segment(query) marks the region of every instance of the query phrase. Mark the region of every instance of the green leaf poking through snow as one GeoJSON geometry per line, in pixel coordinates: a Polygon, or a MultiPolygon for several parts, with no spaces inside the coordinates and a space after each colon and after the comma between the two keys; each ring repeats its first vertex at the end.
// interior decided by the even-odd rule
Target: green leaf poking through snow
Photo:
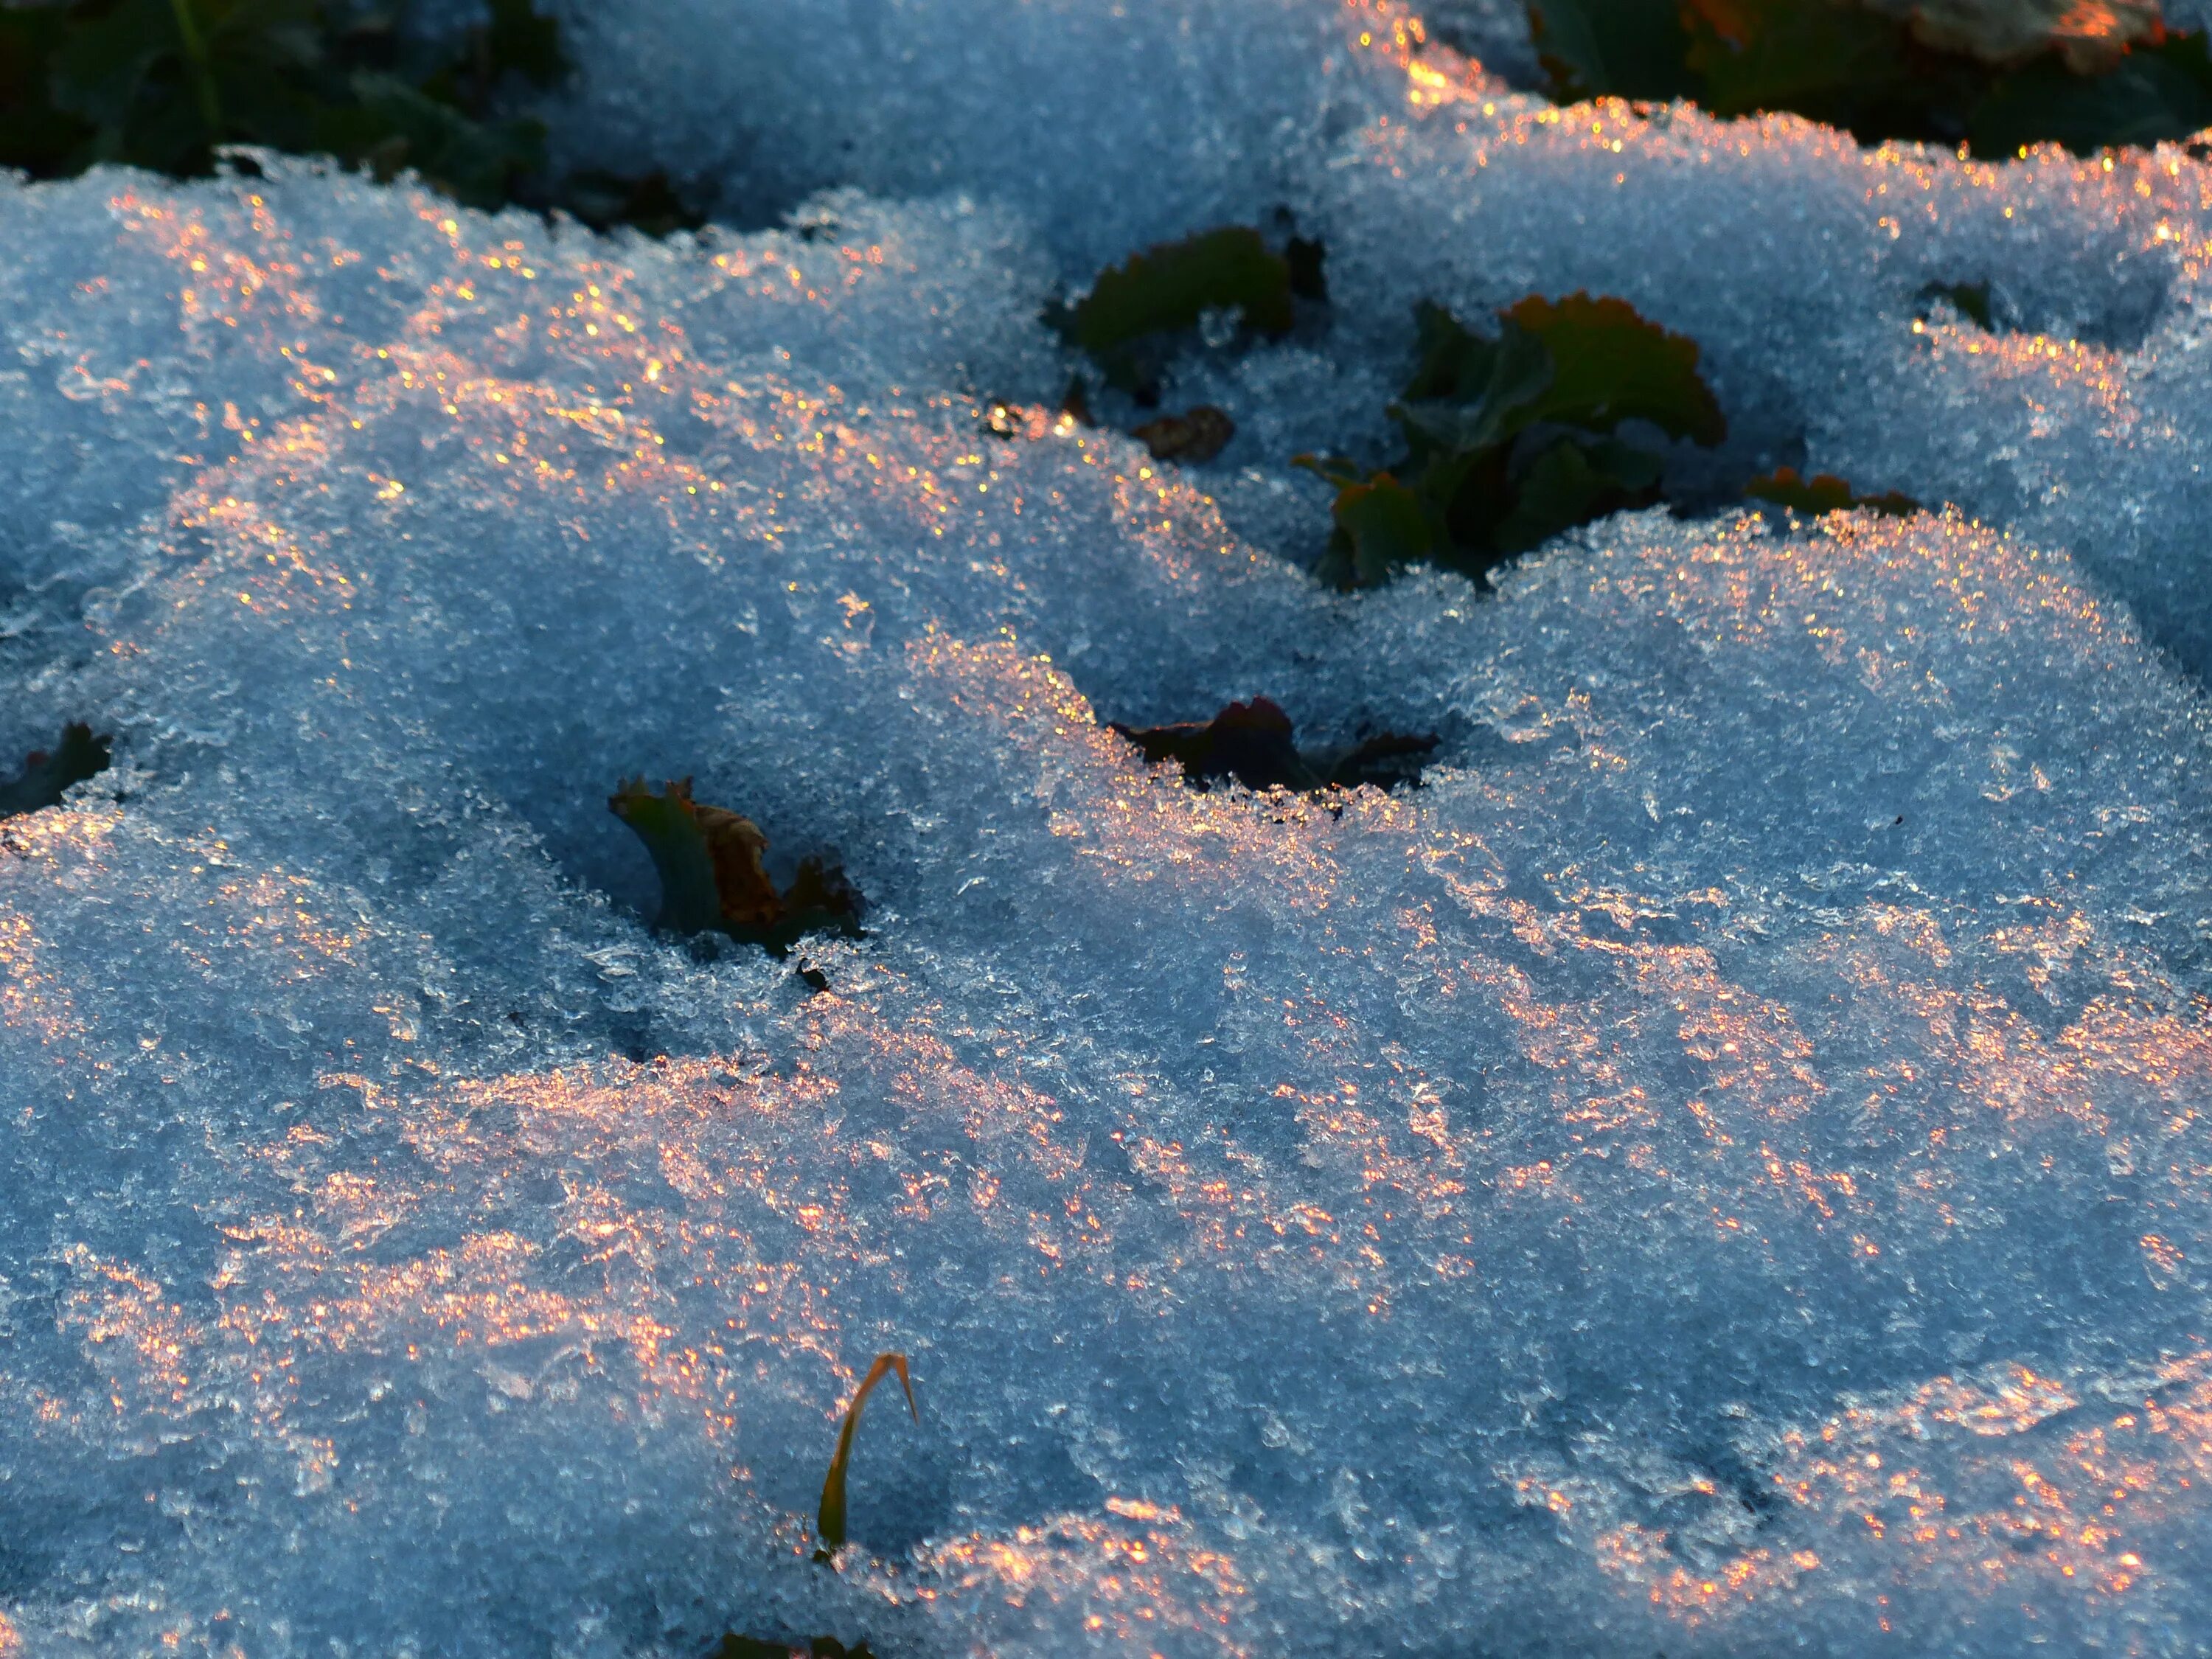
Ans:
{"type": "Polygon", "coordinates": [[[1350,562],[1348,586],[1373,586],[1387,580],[1395,567],[1424,561],[1434,548],[1435,536],[1421,501],[1386,471],[1361,482],[1349,483],[1340,489],[1332,508],[1340,553],[1350,562]]]}
{"type": "Polygon", "coordinates": [[[1385,470],[1369,472],[1340,458],[1297,457],[1297,460],[1338,486],[1332,540],[1316,574],[1343,587],[1375,586],[1399,565],[1430,560],[1474,576],[1577,524],[1657,499],[1663,469],[1661,453],[1620,428],[1631,422],[1710,447],[1726,436],[1726,419],[1698,371],[1697,343],[1645,319],[1624,301],[1577,293],[1555,301],[1534,295],[1498,314],[1496,336],[1480,334],[1432,302],[1417,306],[1417,367],[1390,413],[1405,439],[1406,454],[1385,470]]]}
{"type": "MultiPolygon", "coordinates": [[[[1237,310],[1245,325],[1268,335],[1286,332],[1293,323],[1292,266],[1252,228],[1226,227],[1147,249],[1101,274],[1085,299],[1048,314],[1062,335],[1097,361],[1110,385],[1133,393],[1144,390],[1156,375],[1163,356],[1158,338],[1196,325],[1206,311],[1237,310]]],[[[1320,266],[1317,255],[1312,261],[1316,278],[1320,266]]]]}
{"type": "Polygon", "coordinates": [[[854,1434],[863,1406],[872,1390],[887,1373],[896,1371],[915,1423],[919,1423],[918,1409],[915,1403],[905,1354],[888,1352],[878,1354],[866,1374],[842,1421],[836,1449],[825,1478],[817,1515],[818,1547],[814,1559],[829,1563],[846,1540],[848,1522],[847,1479],[854,1434]]]}
{"type": "Polygon", "coordinates": [[[1695,342],[1646,320],[1626,301],[1578,292],[1554,303],[1533,295],[1504,311],[1503,317],[1541,341],[1553,359],[1553,380],[1534,410],[1534,418],[1609,434],[1624,420],[1641,418],[1674,437],[1712,447],[1726,436],[1726,422],[1717,401],[1698,372],[1699,349],[1695,342]]]}
{"type": "Polygon", "coordinates": [[[781,954],[806,933],[859,933],[860,896],[833,863],[812,857],[800,861],[790,886],[780,892],[763,866],[768,838],[753,822],[726,809],[693,801],[690,778],[670,781],[656,794],[639,777],[625,784],[609,799],[610,810],[638,836],[652,858],[661,883],[663,900],[656,926],[687,934],[716,931],[781,954]]]}
{"type": "Polygon", "coordinates": [[[1658,456],[1613,438],[1591,441],[1566,437],[1535,451],[1513,481],[1513,505],[1490,529],[1491,540],[1501,556],[1528,551],[1556,534],[1615,511],[1648,502],[1658,488],[1662,470],[1658,456]]]}

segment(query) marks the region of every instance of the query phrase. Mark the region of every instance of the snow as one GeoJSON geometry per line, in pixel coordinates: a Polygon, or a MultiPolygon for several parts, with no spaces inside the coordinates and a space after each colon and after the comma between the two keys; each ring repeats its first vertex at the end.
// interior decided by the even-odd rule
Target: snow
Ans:
{"type": "Polygon", "coordinates": [[[875,59],[854,15],[656,3],[606,11],[580,100],[605,131],[709,158],[737,196],[770,175],[738,131],[782,133],[776,191],[839,185],[786,228],[607,240],[267,158],[264,179],[0,185],[11,445],[0,497],[0,745],[20,754],[76,717],[115,733],[117,764],[58,809],[1,824],[0,1643],[39,1653],[698,1654],[729,1628],[908,1655],[2203,1651],[2212,1461],[2208,814],[2200,294],[2212,174],[2180,152],[1987,166],[1686,112],[1550,112],[1442,58],[1399,64],[1388,18],[1311,3],[878,7],[875,59]],[[1822,467],[1956,508],[1901,520],[1627,514],[1562,539],[1482,590],[1431,574],[1341,597],[1303,574],[1325,513],[1291,448],[1375,441],[1421,295],[1462,310],[1588,285],[1700,339],[1741,461],[1822,467]],[[1219,463],[1181,472],[1053,413],[1071,367],[1037,313],[1143,240],[1283,204],[1328,243],[1332,330],[1181,366],[1166,402],[1219,401],[1242,428],[1219,463]],[[641,770],[756,817],[782,858],[834,849],[871,902],[866,939],[803,945],[799,964],[653,937],[650,866],[605,800],[641,770]],[[1316,740],[1434,729],[1448,759],[1419,791],[1322,803],[1186,789],[1104,728],[1205,714],[1263,693],[1316,740]],[[836,1570],[813,1564],[812,1510],[843,1404],[883,1349],[911,1354],[922,1425],[877,1401],[854,1450],[852,1545],[836,1570]],[[1921,290],[1990,276],[2013,331],[1988,337],[1921,290]],[[1024,132],[1005,76],[1065,115],[1024,132]],[[994,398],[1035,406],[1012,441],[978,419],[994,398]]]}

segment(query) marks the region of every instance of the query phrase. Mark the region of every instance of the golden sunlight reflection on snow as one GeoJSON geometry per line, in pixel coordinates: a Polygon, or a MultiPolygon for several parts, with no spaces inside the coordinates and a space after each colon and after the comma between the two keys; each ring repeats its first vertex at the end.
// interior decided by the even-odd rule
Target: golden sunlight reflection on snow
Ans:
{"type": "MultiPolygon", "coordinates": [[[[2188,1305],[2211,1218],[2205,1011],[2073,869],[2012,868],[2023,891],[1946,891],[1949,850],[1810,852],[1753,881],[1753,852],[1794,848],[1820,780],[1747,780],[1692,812],[1668,725],[1709,714],[1770,726],[1926,719],[1966,782],[1944,823],[1998,823],[1991,844],[2058,843],[2056,800],[2082,789],[1931,667],[1931,638],[2010,633],[2111,660],[2134,648],[2118,613],[2054,562],[1957,518],[1788,534],[1741,525],[1641,552],[1595,533],[1572,557],[1532,562],[1452,647],[1452,691],[1498,736],[1480,762],[1440,767],[1422,791],[1327,799],[1199,791],[1134,757],[1084,686],[1042,653],[1018,536],[1074,501],[1115,544],[1109,579],[1194,605],[1275,572],[1188,477],[1040,407],[979,438],[965,401],[848,386],[762,365],[712,368],[678,310],[602,250],[558,258],[428,205],[421,292],[386,344],[334,367],[317,356],[302,271],[359,253],[301,245],[254,196],[228,230],[212,215],[119,192],[127,235],[151,238],[179,278],[179,329],[194,340],[248,336],[279,362],[294,409],[194,408],[209,445],[234,445],[173,506],[174,538],[190,550],[118,658],[162,644],[162,630],[270,647],[307,688],[274,716],[208,692],[196,765],[266,738],[318,746],[388,699],[407,743],[460,754],[489,703],[526,682],[555,686],[580,726],[647,717],[620,662],[538,646],[501,606],[528,580],[597,617],[635,602],[657,645],[742,638],[686,717],[714,741],[753,713],[763,629],[850,672],[969,799],[915,835],[896,923],[837,956],[807,996],[785,968],[689,957],[562,887],[532,842],[531,774],[485,744],[420,809],[418,862],[322,872],[196,820],[188,834],[129,801],[11,818],[0,861],[0,1052],[116,1097],[213,1170],[189,1200],[220,1241],[211,1266],[98,1242],[91,1220],[58,1243],[55,1308],[89,1389],[38,1407],[58,1435],[97,1421],[158,1447],[207,1411],[239,1413],[300,1494],[341,1493],[379,1455],[365,1422],[388,1398],[397,1441],[437,1410],[631,1453],[655,1435],[713,1470],[708,1503],[773,1510],[779,1547],[802,1550],[805,1492],[754,1473],[834,1423],[860,1364],[893,1337],[915,1351],[924,1398],[949,1371],[978,1462],[1019,1434],[1073,1472],[1005,1514],[946,1509],[902,1564],[897,1595],[1085,1598],[1086,1630],[1136,1645],[1222,1635],[1270,1572],[1355,1571],[1343,1559],[1433,1573],[1446,1595],[1486,1544],[1401,1515],[1366,1530],[1361,1481],[1428,1478],[1419,1459],[1378,1474],[1330,1438],[1406,1378],[1437,1375],[1477,1450],[1438,1478],[1512,1505],[1558,1539],[1577,1571],[1668,1626],[1719,1627],[1843,1573],[2027,1600],[2069,1583],[2123,1596],[2191,1570],[2169,1540],[2203,1525],[2212,1478],[2212,1357],[2193,1346],[2099,1370],[2037,1353],[2022,1304],[1993,1299],[2000,1210],[2044,1176],[2061,1198],[2124,1221],[2112,1255],[2127,1294],[2188,1305]],[[564,933],[542,999],[563,1019],[613,983],[743,1006],[713,1044],[639,1023],[641,1060],[531,1026],[471,953],[514,942],[438,936],[408,908],[480,878],[540,933],[564,933]],[[1732,1403],[1710,1445],[1626,1445],[1608,1425],[1556,1426],[1580,1355],[1626,1421],[1655,1352],[1739,1339],[1783,1383],[1732,1403]],[[1565,592],[1589,614],[1659,619],[1650,666],[1565,676],[1496,619],[1565,592]],[[1238,1457],[1291,1492],[1330,1492],[1309,1554],[1273,1559],[1238,1457]],[[1266,1398],[1259,1361],[1320,1354],[1351,1398],[1266,1398]],[[1145,1410],[1206,1417],[1219,1460],[1165,1453],[1145,1410]],[[1000,1366],[1059,1364],[1049,1404],[986,1398],[1000,1366]],[[231,1083],[231,1053],[267,1047],[298,1100],[231,1083]],[[1845,1360],[1821,1345],[1890,1346],[1880,1387],[1825,1381],[1845,1360]],[[118,961],[201,1023],[122,1008],[118,961]],[[1082,1392],[1126,1357],[1129,1424],[1082,1392]],[[1006,617],[913,620],[986,588],[1006,617]],[[626,570],[658,571],[684,597],[653,612],[626,570]],[[1176,1500],[1127,1476],[1175,1462],[1176,1500]],[[1022,859],[988,868],[978,845],[1022,841],[1022,859]]],[[[2118,352],[2039,336],[1923,324],[1914,350],[1987,367],[1988,384],[2045,412],[2072,398],[2116,430],[2130,420],[2118,352]]],[[[698,277],[810,327],[904,256],[878,239],[718,246],[698,277]]],[[[1415,19],[1356,3],[1360,49],[1398,54],[1416,102],[1462,99],[1415,19]]],[[[1934,162],[1875,152],[1868,203],[1891,224],[1933,210],[1934,162]]],[[[1610,155],[1651,124],[1624,106],[1575,112],[1573,142],[1610,155]]],[[[61,369],[72,397],[117,398],[141,370],[88,354],[61,369]]],[[[841,825],[862,843],[929,815],[855,792],[841,825]]],[[[110,1135],[73,1095],[23,1130],[110,1135]]],[[[430,787],[369,752],[345,789],[430,787]]],[[[793,752],[846,732],[787,711],[776,739],[793,752]]],[[[1546,111],[1508,123],[1500,146],[1571,118],[1546,111]]]]}

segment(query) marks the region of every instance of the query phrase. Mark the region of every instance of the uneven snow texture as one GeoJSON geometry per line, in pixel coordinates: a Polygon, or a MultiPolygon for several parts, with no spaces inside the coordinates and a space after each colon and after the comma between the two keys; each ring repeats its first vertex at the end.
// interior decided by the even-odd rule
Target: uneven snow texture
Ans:
{"type": "Polygon", "coordinates": [[[82,716],[116,733],[117,764],[61,808],[0,824],[0,1647],[33,1653],[698,1654],[726,1630],[867,1640],[881,1656],[1867,1653],[2204,1652],[2212,1620],[2212,1044],[2202,460],[2211,389],[2197,318],[2212,175],[2178,153],[1990,167],[1854,146],[1800,124],[1543,109],[1412,43],[1404,21],[1280,0],[1139,6],[876,7],[916,77],[910,107],[834,86],[853,25],[792,9],[624,7],[635,108],[683,76],[701,110],[744,78],[787,137],[787,187],[849,183],[787,230],[611,242],[273,161],[270,179],[173,186],[119,173],[0,193],[9,445],[0,479],[0,753],[82,716]],[[1960,509],[1899,520],[1622,517],[1558,543],[1482,589],[1431,574],[1345,598],[1301,573],[1327,510],[1285,463],[1304,444],[1375,445],[1422,294],[1463,311],[1589,286],[1701,339],[1742,461],[1826,466],[1960,509]],[[1168,390],[1234,410],[1237,444],[1188,473],[1049,412],[1071,368],[1037,313],[1133,242],[1281,203],[1328,240],[1333,326],[1243,356],[1194,353],[1168,390]],[[650,867],[604,799],[639,770],[757,817],[781,860],[834,848],[871,902],[867,937],[775,960],[655,938],[650,867]],[[1263,692],[1319,740],[1436,729],[1447,757],[1419,791],[1309,800],[1188,790],[1104,727],[1194,716],[1263,692]],[[912,1355],[922,1425],[879,1397],[857,1439],[852,1547],[817,1567],[810,1522],[840,1410],[877,1351],[912,1355]],[[2011,331],[1986,336],[1921,290],[1988,276],[2011,331]],[[1031,143],[1004,76],[1081,100],[1031,143]],[[1011,441],[977,418],[1000,396],[1035,406],[1011,441]]]}

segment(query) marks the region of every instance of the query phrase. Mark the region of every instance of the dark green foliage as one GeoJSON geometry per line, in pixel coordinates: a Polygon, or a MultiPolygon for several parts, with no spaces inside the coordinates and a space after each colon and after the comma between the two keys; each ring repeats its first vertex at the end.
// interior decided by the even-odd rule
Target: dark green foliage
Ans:
{"type": "Polygon", "coordinates": [[[55,109],[48,83],[49,73],[68,19],[59,9],[46,7],[19,9],[0,6],[0,162],[44,178],[65,171],[71,155],[82,143],[88,131],[84,124],[55,109]]]}
{"type": "Polygon", "coordinates": [[[2042,58],[2002,80],[1973,110],[1968,134],[1977,154],[2002,156],[2038,142],[2053,140],[2081,155],[2113,145],[2149,145],[2188,136],[2212,125],[2212,62],[2203,34],[2174,34],[2154,46],[2138,46],[2102,76],[2071,75],[2056,58],[2042,58]]]}
{"type": "Polygon", "coordinates": [[[1139,729],[1116,723],[1109,727],[1137,746],[1149,764],[1179,762],[1187,781],[1201,789],[1227,779],[1258,792],[1274,787],[1308,793],[1370,785],[1384,789],[1419,781],[1421,764],[1437,747],[1439,737],[1382,733],[1341,751],[1302,751],[1295,746],[1291,719],[1277,703],[1264,696],[1228,705],[1211,720],[1139,729]]]}
{"type": "Polygon", "coordinates": [[[690,779],[669,781],[659,793],[647,789],[641,777],[625,784],[609,800],[610,810],[639,836],[654,863],[664,897],[655,926],[684,934],[717,932],[784,956],[801,936],[819,933],[859,933],[862,901],[836,866],[822,859],[802,860],[788,888],[779,890],[764,869],[767,837],[752,822],[725,809],[693,801],[690,779]]]}
{"type": "Polygon", "coordinates": [[[1688,95],[1717,114],[1731,117],[1785,110],[1852,131],[1860,136],[1934,137],[1953,142],[1960,118],[1946,113],[1971,98],[1985,72],[1966,60],[1941,57],[1918,46],[1901,24],[1841,0],[1693,0],[1684,8],[1691,40],[1684,63],[1697,83],[1688,95]]]}
{"type": "Polygon", "coordinates": [[[1431,515],[1420,498],[1386,471],[1364,478],[1324,472],[1340,486],[1331,509],[1334,526],[1328,567],[1322,574],[1340,586],[1375,586],[1387,580],[1394,568],[1427,560],[1437,548],[1431,515]]]}
{"type": "Polygon", "coordinates": [[[1699,349],[1694,342],[1645,320],[1625,301],[1577,293],[1555,303],[1532,295],[1503,313],[1504,321],[1541,341],[1553,365],[1551,382],[1530,409],[1530,421],[1549,421],[1609,434],[1624,420],[1642,418],[1674,437],[1714,446],[1726,435],[1726,422],[1718,404],[1698,373],[1699,349]]]}
{"type": "Polygon", "coordinates": [[[1771,502],[1805,517],[1845,510],[1867,510],[1893,516],[1907,516],[1919,510],[1919,502],[1913,498],[1894,490],[1878,495],[1856,495],[1848,483],[1837,475],[1822,473],[1803,479],[1794,468],[1784,466],[1746,485],[1747,498],[1771,502]]]}
{"type": "Polygon", "coordinates": [[[459,36],[424,39],[407,28],[407,0],[364,9],[325,0],[63,0],[58,3],[0,7],[0,163],[41,177],[64,176],[106,161],[184,177],[213,171],[221,146],[246,145],[331,156],[386,179],[409,168],[457,200],[490,210],[514,202],[538,208],[564,207],[595,225],[621,220],[658,230],[691,222],[665,179],[547,178],[542,125],[501,112],[507,94],[555,84],[566,71],[556,23],[526,0],[491,0],[484,24],[459,36]]]}
{"type": "Polygon", "coordinates": [[[2212,124],[2212,67],[2203,36],[2172,34],[2095,54],[2051,46],[2021,61],[1992,61],[1925,43],[1909,24],[1844,0],[1526,0],[1540,60],[1560,102],[1606,94],[1656,101],[1686,98],[1724,118],[1786,111],[1847,130],[1865,143],[1899,138],[1970,145],[1977,155],[1999,158],[2039,142],[2058,142],[2078,153],[2182,138],[2212,124]]]}
{"type": "Polygon", "coordinates": [[[854,1432],[867,1396],[885,1375],[896,1372],[915,1422],[919,1422],[905,1354],[887,1352],[877,1355],[842,1418],[836,1449],[826,1475],[817,1514],[818,1547],[814,1559],[818,1562],[830,1563],[847,1537],[847,1480],[854,1432]]]}
{"type": "Polygon", "coordinates": [[[1662,457],[1617,429],[1633,420],[1673,438],[1712,446],[1725,437],[1725,417],[1698,373],[1697,344],[1644,319],[1625,301],[1578,293],[1556,302],[1533,295],[1499,314],[1497,336],[1479,335],[1435,304],[1418,307],[1419,356],[1414,373],[1390,412],[1407,443],[1406,456],[1386,470],[1370,472],[1340,458],[1297,458],[1338,486],[1332,542],[1319,574],[1342,586],[1374,586],[1402,564],[1431,560],[1474,576],[1578,523],[1658,498],[1662,457]]]}
{"type": "Polygon", "coordinates": [[[27,755],[22,771],[12,780],[0,782],[0,819],[59,805],[67,788],[106,769],[111,760],[110,738],[96,735],[83,723],[73,722],[64,726],[59,743],[52,751],[38,750],[27,755]]]}
{"type": "Polygon", "coordinates": [[[1695,94],[1696,82],[1685,63],[1690,43],[1676,0],[1528,0],[1528,9],[1539,60],[1552,82],[1553,95],[1566,102],[1605,94],[1664,102],[1695,94]]]}
{"type": "MultiPolygon", "coordinates": [[[[1101,274],[1085,299],[1048,313],[1048,320],[1099,365],[1109,385],[1136,395],[1150,391],[1174,347],[1174,336],[1197,325],[1205,311],[1236,310],[1248,328],[1267,334],[1285,333],[1294,323],[1292,260],[1272,249],[1256,229],[1229,226],[1150,248],[1101,274]]],[[[1320,286],[1321,258],[1317,244],[1298,256],[1299,280],[1311,288],[1320,286]]]]}

